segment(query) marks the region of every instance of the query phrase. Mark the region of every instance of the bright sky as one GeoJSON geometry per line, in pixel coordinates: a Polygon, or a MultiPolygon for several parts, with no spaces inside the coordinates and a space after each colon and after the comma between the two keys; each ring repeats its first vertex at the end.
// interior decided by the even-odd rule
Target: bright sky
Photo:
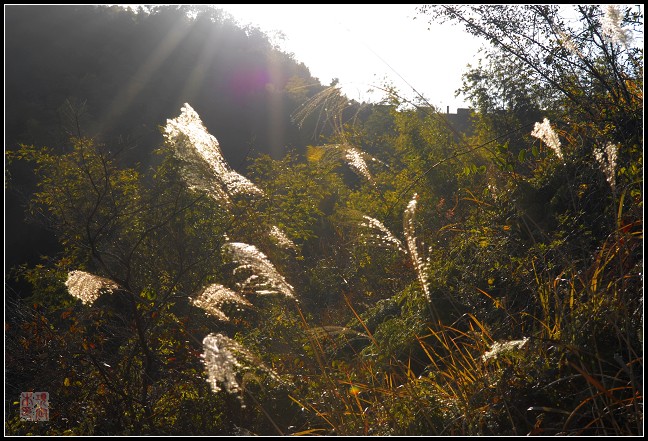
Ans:
{"type": "Polygon", "coordinates": [[[285,36],[285,40],[272,39],[286,52],[294,54],[296,60],[304,63],[322,84],[328,85],[333,78],[338,78],[343,92],[350,98],[360,101],[378,101],[384,94],[379,88],[387,82],[396,86],[402,96],[412,100],[416,95],[415,89],[431,103],[445,111],[447,105],[454,114],[458,107],[468,107],[462,96],[455,98],[454,93],[461,85],[461,76],[469,63],[475,65],[480,42],[455,26],[435,24],[429,31],[427,17],[416,13],[416,4],[361,5],[343,4],[288,5],[263,5],[235,4],[237,5],[214,5],[227,11],[243,24],[254,24],[272,37],[280,30],[285,36]]]}

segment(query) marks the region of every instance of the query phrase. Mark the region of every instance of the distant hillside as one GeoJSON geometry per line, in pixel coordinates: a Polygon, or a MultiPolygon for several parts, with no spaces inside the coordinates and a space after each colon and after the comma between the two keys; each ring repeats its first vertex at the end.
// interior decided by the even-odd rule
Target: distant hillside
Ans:
{"type": "Polygon", "coordinates": [[[279,154],[285,145],[298,145],[304,142],[289,116],[302,101],[322,89],[319,82],[311,76],[306,66],[272,47],[264,33],[253,27],[242,28],[225,12],[209,8],[193,8],[187,5],[158,7],[149,12],[135,12],[116,7],[27,5],[5,7],[6,93],[6,129],[9,148],[18,142],[50,144],[67,140],[66,131],[77,132],[69,113],[79,110],[81,133],[110,140],[129,138],[140,147],[159,141],[158,128],[186,102],[198,109],[208,127],[218,138],[234,166],[241,161],[250,147],[266,152],[279,154]],[[302,90],[287,90],[288,85],[303,86],[302,90]],[[197,15],[193,20],[187,16],[192,10],[197,15]]]}
{"type": "MultiPolygon", "coordinates": [[[[5,149],[15,149],[19,143],[65,148],[71,135],[93,136],[123,152],[126,162],[148,164],[152,157],[151,152],[163,141],[158,128],[177,114],[183,103],[188,102],[199,112],[209,131],[217,137],[228,161],[235,168],[243,167],[247,157],[265,152],[279,158],[290,148],[304,148],[314,130],[299,131],[290,116],[307,99],[323,89],[305,65],[273,47],[264,33],[253,27],[240,27],[228,14],[216,9],[198,6],[158,6],[149,11],[133,11],[114,6],[73,6],[23,5],[5,7],[5,149]]],[[[27,230],[24,221],[24,205],[33,188],[28,170],[10,169],[12,184],[7,195],[7,266],[38,256],[49,249],[47,232],[27,230]]]]}

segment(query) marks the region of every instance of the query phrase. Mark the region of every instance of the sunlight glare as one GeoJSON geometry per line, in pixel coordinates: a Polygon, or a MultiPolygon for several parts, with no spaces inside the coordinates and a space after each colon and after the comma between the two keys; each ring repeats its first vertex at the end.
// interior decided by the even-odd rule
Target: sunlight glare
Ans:
{"type": "Polygon", "coordinates": [[[461,86],[461,76],[468,63],[473,63],[480,44],[479,40],[450,25],[436,25],[429,30],[425,16],[417,16],[415,5],[244,5],[217,5],[216,7],[229,12],[243,24],[258,26],[272,38],[273,43],[305,64],[322,84],[327,85],[337,77],[343,92],[352,100],[377,102],[384,94],[381,88],[387,84],[395,85],[408,98],[415,97],[412,86],[437,106],[467,107],[463,100],[454,97],[454,91],[461,86]]]}

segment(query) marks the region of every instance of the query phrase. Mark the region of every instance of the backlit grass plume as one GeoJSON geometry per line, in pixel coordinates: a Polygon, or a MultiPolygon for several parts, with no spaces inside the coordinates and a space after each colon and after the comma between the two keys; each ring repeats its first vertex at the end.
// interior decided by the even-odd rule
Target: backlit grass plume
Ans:
{"type": "Polygon", "coordinates": [[[272,226],[269,234],[273,241],[280,247],[285,249],[289,249],[297,252],[297,246],[280,228],[276,226],[272,226]]]}
{"type": "Polygon", "coordinates": [[[429,303],[431,300],[431,296],[428,285],[428,273],[430,265],[429,258],[424,258],[421,254],[417,241],[415,225],[415,217],[418,199],[418,195],[415,193],[405,209],[403,217],[403,230],[406,246],[378,220],[367,215],[363,215],[360,225],[365,230],[360,233],[365,238],[366,243],[400,251],[409,256],[422,289],[429,303]]]}
{"type": "Polygon", "coordinates": [[[109,279],[97,276],[90,273],[78,270],[68,272],[68,277],[65,283],[69,293],[74,297],[78,298],[85,304],[90,305],[103,294],[108,294],[119,288],[116,283],[109,279]]]}
{"type": "Polygon", "coordinates": [[[404,224],[403,228],[410,257],[418,278],[427,300],[431,303],[431,296],[428,285],[428,272],[430,263],[428,259],[424,259],[421,255],[418,248],[415,231],[415,216],[418,198],[416,192],[408,204],[404,213],[404,224]]]}
{"type": "Polygon", "coordinates": [[[232,170],[222,155],[218,141],[214,136],[208,133],[199,116],[191,106],[185,103],[178,117],[168,120],[164,130],[164,134],[168,144],[172,146],[174,154],[183,164],[182,173],[183,177],[190,188],[203,191],[219,201],[229,201],[231,196],[240,194],[247,195],[260,195],[264,193],[245,177],[232,170]]]}
{"type": "Polygon", "coordinates": [[[496,358],[500,355],[512,351],[519,350],[525,347],[529,340],[528,337],[526,337],[520,340],[512,340],[500,342],[494,342],[491,347],[490,350],[483,354],[482,359],[485,361],[496,358]]]}
{"type": "Polygon", "coordinates": [[[208,381],[213,391],[216,392],[220,391],[222,385],[228,393],[235,393],[240,391],[240,387],[236,377],[237,370],[242,367],[233,352],[247,353],[247,350],[233,340],[221,334],[212,334],[206,336],[203,340],[203,348],[204,352],[202,356],[208,376],[208,381]]]}
{"type": "Polygon", "coordinates": [[[407,254],[407,251],[400,240],[385,227],[383,223],[376,219],[366,215],[363,215],[363,221],[359,224],[371,232],[362,234],[366,238],[367,242],[385,248],[395,249],[404,253],[407,254]]]}
{"type": "Polygon", "coordinates": [[[622,5],[609,4],[604,7],[604,15],[601,20],[603,36],[612,43],[621,44],[627,46],[631,39],[630,31],[622,26],[623,16],[622,5]]]}
{"type": "Polygon", "coordinates": [[[370,173],[362,153],[359,149],[352,147],[347,148],[345,158],[348,164],[351,168],[356,174],[365,178],[369,181],[372,181],[372,177],[370,173]]]}
{"type": "Polygon", "coordinates": [[[344,111],[350,104],[348,99],[341,92],[340,87],[336,85],[327,88],[316,94],[307,101],[297,110],[293,116],[293,121],[297,123],[300,129],[311,116],[317,114],[317,122],[315,127],[315,131],[323,131],[328,123],[335,133],[339,133],[343,132],[344,119],[344,111]]]}
{"type": "Polygon", "coordinates": [[[295,298],[294,289],[277,270],[264,253],[258,250],[255,246],[243,243],[235,242],[229,242],[224,245],[224,251],[230,258],[234,262],[238,264],[237,268],[234,271],[235,274],[242,274],[244,280],[238,283],[238,287],[241,292],[259,294],[281,294],[290,298],[295,298]]]}
{"type": "Polygon", "coordinates": [[[229,321],[229,318],[221,309],[225,303],[232,303],[245,306],[253,306],[247,300],[232,290],[220,284],[213,284],[208,286],[195,298],[191,299],[192,304],[205,310],[209,314],[223,321],[229,321]]]}
{"type": "Polygon", "coordinates": [[[203,339],[203,352],[202,356],[206,371],[208,375],[208,382],[214,392],[219,392],[223,387],[227,393],[237,393],[241,392],[241,386],[237,378],[237,374],[244,371],[261,370],[270,376],[273,380],[280,381],[279,377],[272,369],[268,367],[248,350],[236,341],[220,333],[211,333],[203,339]]]}
{"type": "Polygon", "coordinates": [[[533,130],[531,133],[531,135],[543,141],[546,145],[552,149],[559,159],[562,159],[561,143],[557,134],[551,127],[550,122],[547,118],[544,118],[542,123],[536,122],[533,130]]]}
{"type": "Polygon", "coordinates": [[[373,178],[368,168],[366,160],[367,158],[373,161],[379,161],[357,148],[347,144],[326,144],[317,147],[309,146],[307,155],[308,159],[312,161],[328,162],[333,163],[340,161],[346,163],[354,173],[360,177],[365,179],[370,182],[373,182],[373,178]]]}
{"type": "Polygon", "coordinates": [[[604,173],[612,189],[616,189],[616,168],[618,147],[612,143],[608,143],[604,149],[595,148],[594,153],[595,158],[599,164],[601,169],[604,173]]]}

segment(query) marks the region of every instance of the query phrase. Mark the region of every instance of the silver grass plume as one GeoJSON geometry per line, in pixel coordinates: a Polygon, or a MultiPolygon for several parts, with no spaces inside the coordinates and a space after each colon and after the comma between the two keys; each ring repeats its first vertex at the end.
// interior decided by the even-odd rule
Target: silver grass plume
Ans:
{"type": "Polygon", "coordinates": [[[544,118],[542,123],[536,122],[533,130],[530,134],[542,141],[555,152],[559,159],[563,157],[561,149],[561,144],[558,136],[555,131],[551,128],[550,121],[546,118],[544,118]]]}
{"type": "Polygon", "coordinates": [[[208,380],[213,392],[217,392],[221,390],[222,385],[227,393],[237,393],[241,391],[241,387],[236,377],[237,372],[259,369],[269,374],[272,379],[277,381],[281,381],[279,377],[273,370],[269,368],[248,350],[236,341],[226,336],[219,333],[211,333],[203,339],[203,352],[202,356],[206,371],[208,375],[208,380]]]}
{"type": "Polygon", "coordinates": [[[78,298],[85,304],[91,305],[98,298],[103,294],[109,294],[120,287],[116,283],[109,279],[97,276],[90,273],[78,270],[68,272],[68,277],[65,283],[69,293],[74,297],[78,298]]]}
{"type": "Polygon", "coordinates": [[[241,352],[246,352],[246,350],[236,342],[221,334],[212,334],[206,336],[203,340],[203,348],[204,352],[202,356],[208,376],[208,382],[214,392],[220,391],[222,384],[228,393],[235,393],[240,391],[240,387],[235,375],[241,366],[231,349],[241,352]]]}
{"type": "Polygon", "coordinates": [[[191,106],[185,103],[179,116],[173,119],[168,119],[164,131],[167,142],[173,147],[175,156],[183,162],[183,177],[190,188],[203,191],[219,201],[229,201],[229,197],[239,194],[256,195],[263,195],[263,192],[245,177],[232,170],[222,155],[218,141],[214,136],[208,133],[199,116],[191,106]]]}
{"type": "Polygon", "coordinates": [[[346,152],[345,159],[352,170],[358,175],[365,178],[372,183],[372,179],[373,180],[366,163],[364,157],[364,153],[358,149],[354,147],[347,147],[346,152]]]}
{"type": "Polygon", "coordinates": [[[613,4],[609,4],[604,7],[604,15],[601,21],[603,35],[611,43],[621,44],[626,46],[630,43],[631,39],[630,31],[622,26],[623,16],[623,12],[620,5],[613,4]]]}
{"type": "Polygon", "coordinates": [[[395,249],[404,253],[407,254],[407,251],[400,240],[396,237],[378,220],[367,215],[363,215],[363,221],[359,224],[373,233],[367,234],[362,233],[365,237],[368,243],[371,243],[382,247],[395,249]]]}
{"type": "Polygon", "coordinates": [[[277,245],[285,249],[289,249],[293,251],[297,251],[297,246],[280,228],[276,226],[272,226],[269,235],[277,245]]]}
{"type": "Polygon", "coordinates": [[[431,302],[431,296],[428,285],[428,272],[430,264],[429,259],[423,259],[419,252],[416,241],[415,226],[415,217],[418,195],[414,193],[413,197],[408,204],[404,213],[404,224],[403,228],[407,246],[411,260],[415,269],[420,283],[428,302],[431,302]]]}
{"type": "Polygon", "coordinates": [[[595,158],[599,164],[601,169],[605,173],[606,178],[613,190],[616,188],[616,172],[617,158],[618,146],[608,142],[604,150],[597,148],[594,149],[594,154],[595,158]]]}
{"type": "Polygon", "coordinates": [[[528,342],[530,338],[526,337],[520,340],[513,340],[502,342],[494,342],[489,351],[482,356],[482,360],[486,361],[490,359],[497,358],[498,356],[510,351],[522,349],[528,342]]]}
{"type": "Polygon", "coordinates": [[[220,284],[212,284],[208,286],[195,298],[190,299],[192,304],[205,310],[209,314],[223,321],[229,321],[229,317],[221,310],[222,305],[226,303],[233,303],[245,306],[252,306],[252,304],[232,290],[220,284]]]}
{"type": "Polygon", "coordinates": [[[295,300],[294,289],[277,270],[267,257],[253,245],[237,242],[228,242],[223,247],[225,253],[238,265],[234,273],[244,273],[245,280],[237,284],[239,288],[242,292],[252,292],[256,294],[281,294],[295,300]]]}
{"type": "Polygon", "coordinates": [[[355,147],[345,144],[327,144],[316,147],[309,147],[309,154],[312,159],[329,162],[333,162],[342,161],[346,163],[355,174],[362,178],[364,178],[373,183],[373,178],[367,165],[366,158],[379,163],[377,159],[355,147]]]}
{"type": "Polygon", "coordinates": [[[577,56],[583,60],[584,56],[570,35],[561,30],[556,30],[559,37],[559,44],[560,44],[571,53],[577,56]]]}
{"type": "Polygon", "coordinates": [[[307,100],[294,114],[292,119],[301,128],[308,119],[313,115],[317,114],[317,121],[314,131],[320,130],[323,131],[326,125],[329,123],[335,133],[342,133],[344,124],[343,117],[344,111],[350,104],[349,100],[342,94],[339,86],[335,85],[323,90],[307,100]]]}

